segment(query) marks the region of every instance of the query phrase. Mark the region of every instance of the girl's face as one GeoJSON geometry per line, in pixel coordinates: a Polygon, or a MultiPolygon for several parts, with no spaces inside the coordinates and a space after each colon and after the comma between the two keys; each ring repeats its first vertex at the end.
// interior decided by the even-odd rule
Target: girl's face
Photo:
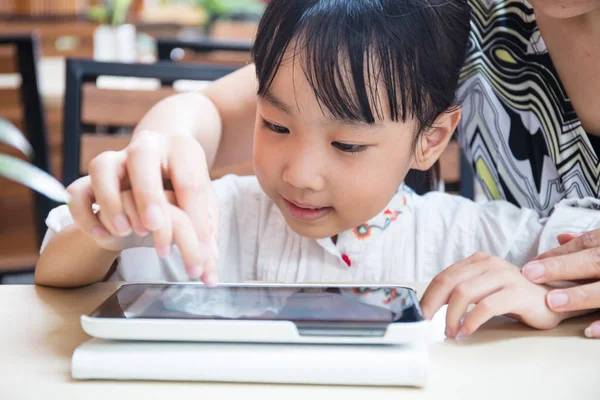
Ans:
{"type": "Polygon", "coordinates": [[[412,122],[395,122],[390,119],[371,125],[334,119],[325,108],[321,108],[300,66],[283,62],[266,96],[259,96],[254,141],[254,164],[255,172],[263,190],[278,206],[290,227],[300,235],[313,238],[330,237],[364,223],[382,211],[389,202],[405,177],[415,158],[413,140],[416,125],[412,122]]]}

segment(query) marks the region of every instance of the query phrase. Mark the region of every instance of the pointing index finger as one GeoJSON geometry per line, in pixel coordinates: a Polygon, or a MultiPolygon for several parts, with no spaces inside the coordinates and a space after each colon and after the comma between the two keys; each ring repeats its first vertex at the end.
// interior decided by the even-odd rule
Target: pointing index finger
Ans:
{"type": "Polygon", "coordinates": [[[600,229],[596,230],[583,233],[564,244],[554,249],[548,251],[538,256],[535,260],[542,260],[547,258],[570,254],[584,250],[593,248],[600,247],[600,229]]]}

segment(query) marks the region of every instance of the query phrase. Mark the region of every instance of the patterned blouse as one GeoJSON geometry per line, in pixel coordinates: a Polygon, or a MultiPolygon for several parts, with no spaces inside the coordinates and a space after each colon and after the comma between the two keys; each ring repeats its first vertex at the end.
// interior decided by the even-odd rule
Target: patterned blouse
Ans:
{"type": "Polygon", "coordinates": [[[467,59],[461,74],[459,97],[463,105],[463,118],[459,126],[459,138],[461,145],[472,164],[488,198],[507,200],[517,205],[533,209],[541,216],[547,216],[560,200],[567,198],[598,197],[600,168],[598,156],[576,113],[558,77],[538,28],[532,7],[526,0],[468,0],[472,7],[471,33],[467,59]]]}

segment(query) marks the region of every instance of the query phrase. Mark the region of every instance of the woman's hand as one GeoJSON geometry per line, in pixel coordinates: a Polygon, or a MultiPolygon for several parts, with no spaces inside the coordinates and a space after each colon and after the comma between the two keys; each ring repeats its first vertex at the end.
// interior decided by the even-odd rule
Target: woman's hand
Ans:
{"type": "Polygon", "coordinates": [[[117,251],[143,244],[143,237],[151,233],[159,256],[164,257],[170,254],[173,244],[178,244],[189,277],[201,277],[206,284],[213,285],[217,282],[216,270],[219,213],[218,202],[210,180],[205,156],[202,148],[194,138],[183,135],[162,135],[148,131],[138,133],[124,150],[117,152],[105,152],[96,157],[89,166],[89,175],[73,183],[68,189],[72,197],[69,206],[75,222],[79,228],[93,237],[100,246],[117,251]],[[171,184],[174,193],[170,199],[164,185],[165,181],[171,184]],[[92,209],[93,202],[102,210],[95,214],[92,209]]]}
{"type": "MultiPolygon", "coordinates": [[[[600,229],[580,234],[567,234],[559,235],[558,240],[561,246],[537,257],[523,268],[523,274],[532,282],[541,284],[567,280],[576,281],[577,284],[569,288],[552,290],[547,294],[546,301],[549,308],[555,311],[565,311],[588,310],[600,308],[600,229]]],[[[600,338],[600,319],[590,325],[585,331],[586,336],[600,338]]]]}
{"type": "Polygon", "coordinates": [[[448,304],[446,319],[446,335],[454,338],[457,334],[469,335],[476,331],[480,326],[494,316],[507,315],[537,329],[549,329],[557,326],[567,315],[548,309],[545,302],[545,296],[550,289],[544,286],[532,283],[523,276],[519,268],[499,258],[481,253],[476,254],[449,267],[434,278],[423,295],[421,305],[425,318],[430,319],[444,304],[448,304]],[[464,317],[470,304],[475,304],[474,308],[464,317]]]}

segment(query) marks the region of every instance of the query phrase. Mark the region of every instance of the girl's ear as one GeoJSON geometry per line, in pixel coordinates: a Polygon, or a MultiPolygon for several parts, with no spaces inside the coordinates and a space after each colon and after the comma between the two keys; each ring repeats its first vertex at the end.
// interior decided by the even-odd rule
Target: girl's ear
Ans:
{"type": "Polygon", "coordinates": [[[425,171],[430,169],[440,157],[442,153],[446,148],[460,120],[462,111],[460,107],[456,107],[445,111],[439,115],[432,125],[419,139],[416,148],[416,155],[410,168],[425,171]]]}

